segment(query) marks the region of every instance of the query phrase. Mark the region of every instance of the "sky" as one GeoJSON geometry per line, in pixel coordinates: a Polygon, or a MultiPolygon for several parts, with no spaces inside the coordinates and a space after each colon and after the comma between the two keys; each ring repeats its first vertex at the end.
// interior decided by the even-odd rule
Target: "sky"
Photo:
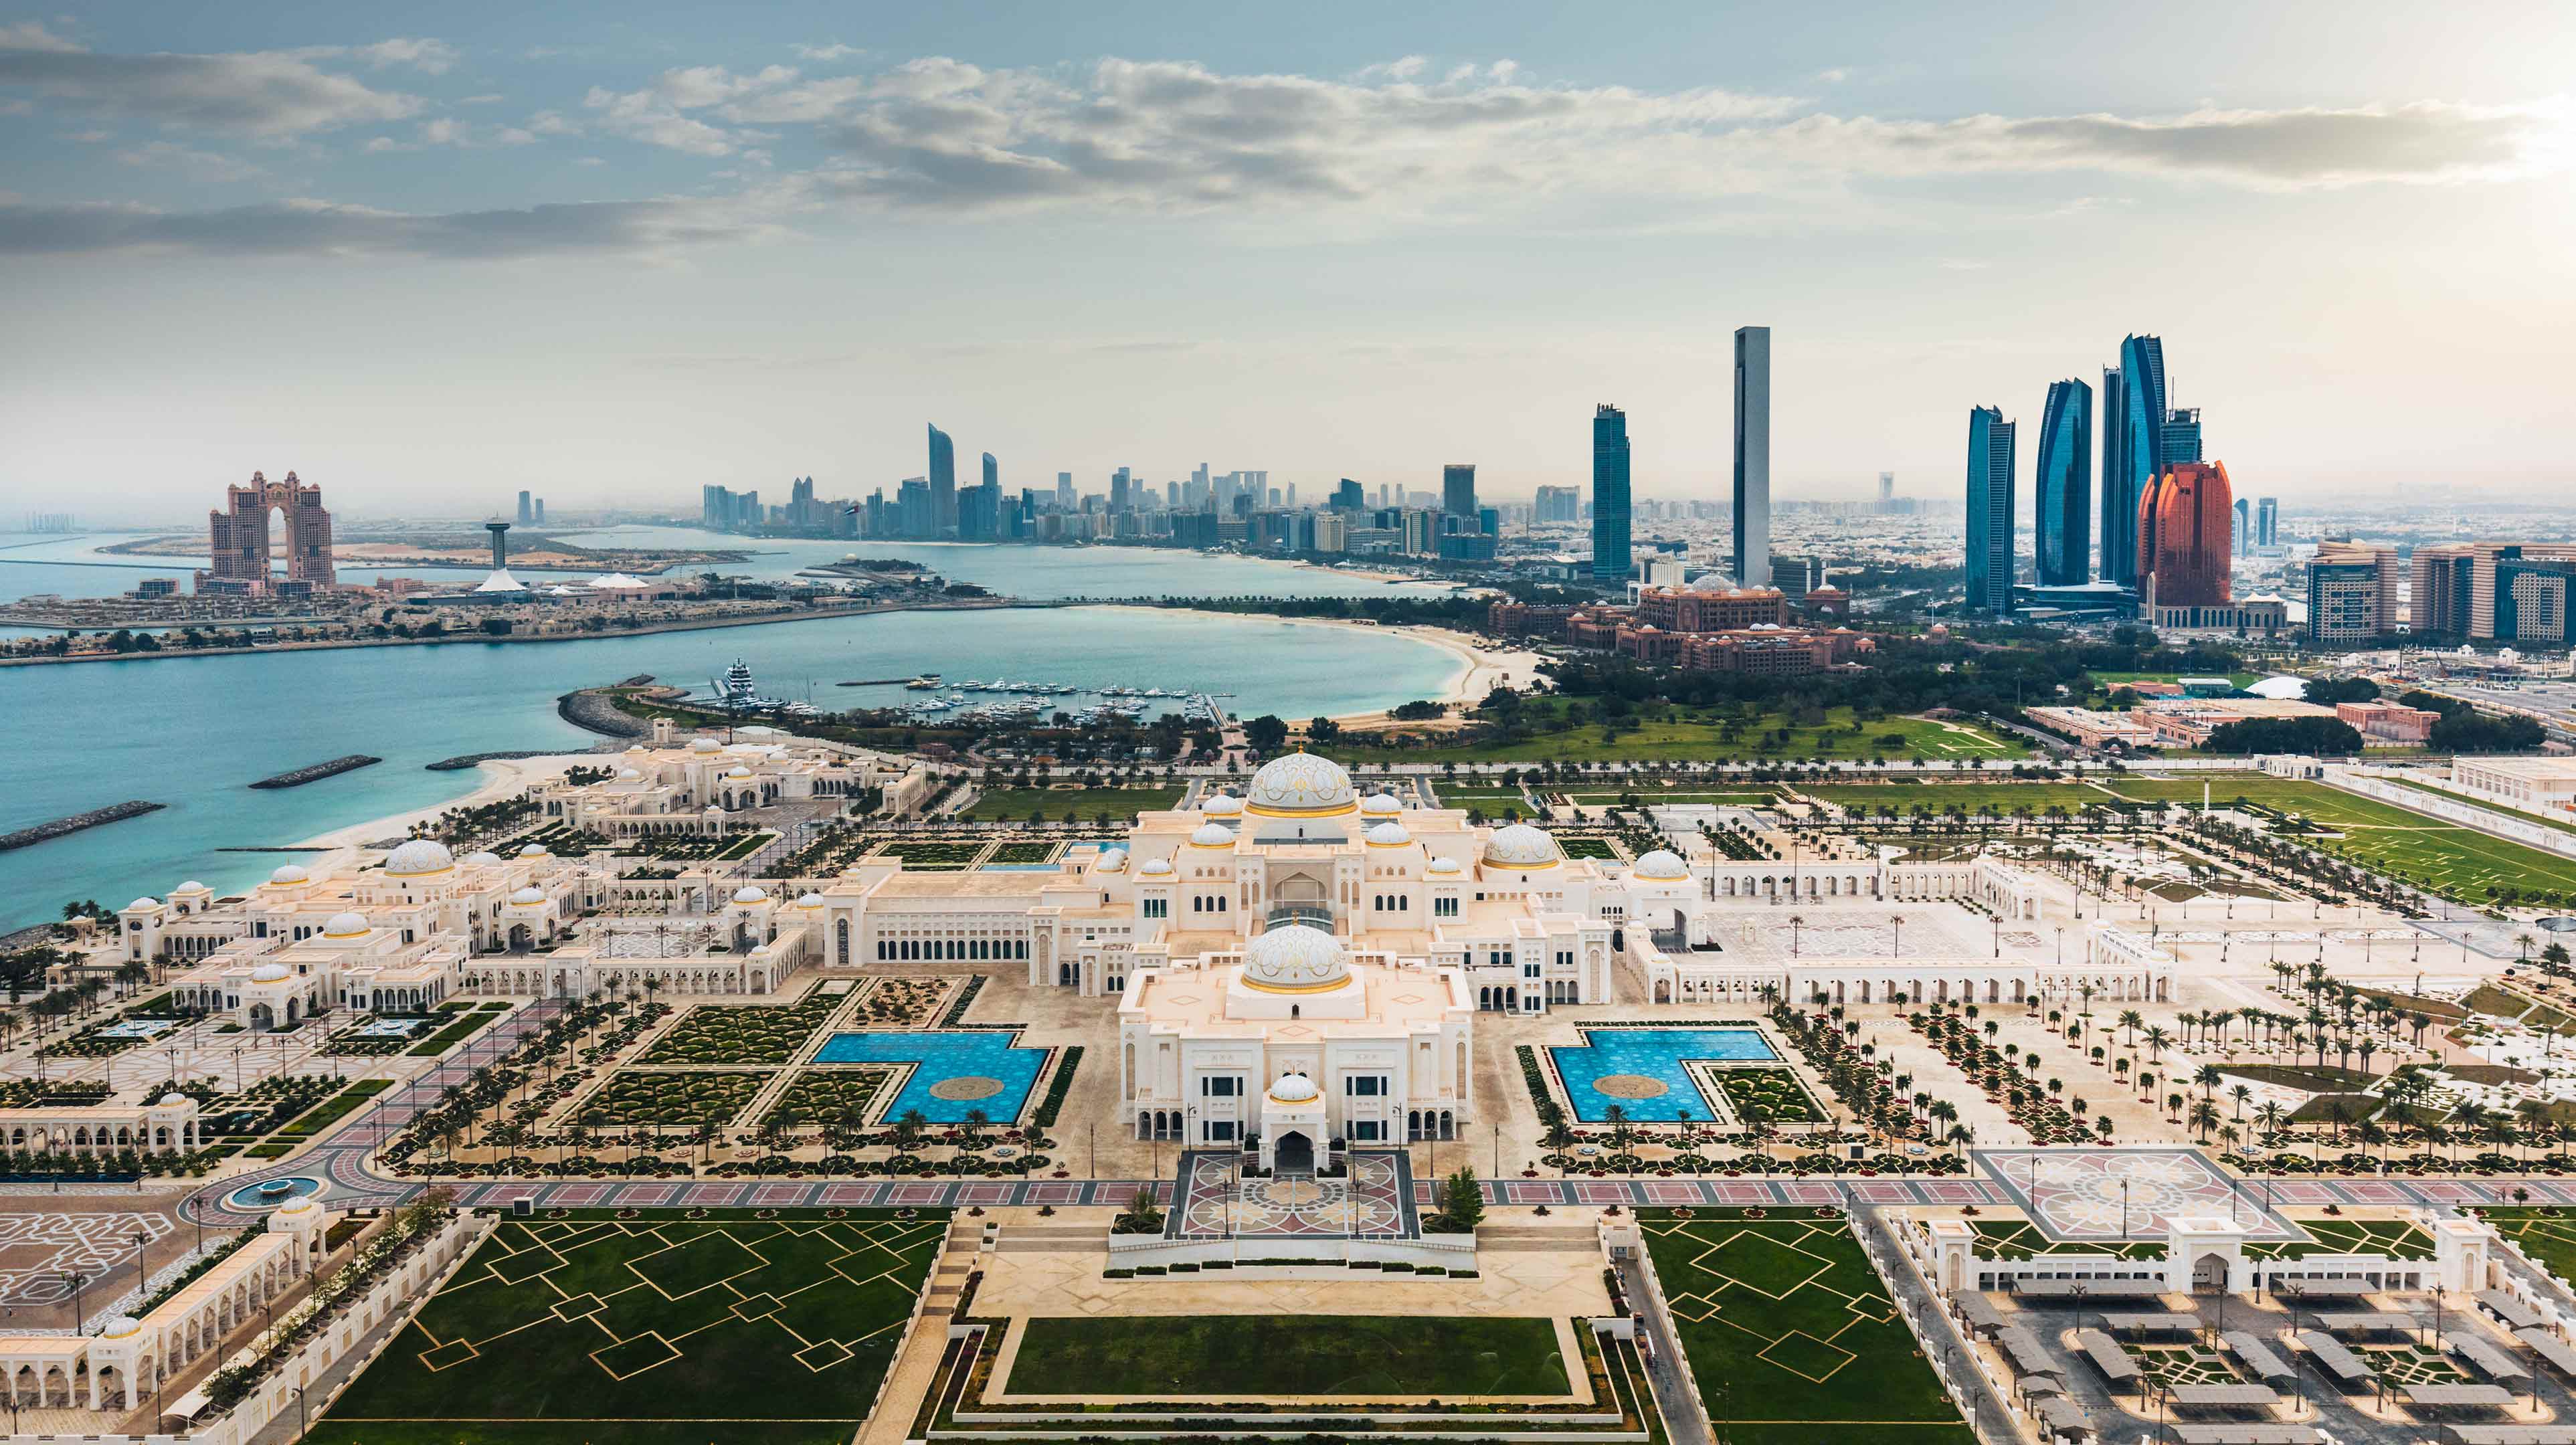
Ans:
{"type": "Polygon", "coordinates": [[[2576,7],[2559,4],[1896,5],[664,5],[156,3],[15,12],[0,4],[0,528],[30,509],[178,522],[257,470],[300,473],[345,517],[485,513],[529,487],[558,507],[694,508],[700,484],[860,495],[922,472],[925,421],[998,458],[1006,487],[1257,467],[1278,482],[1436,485],[1442,463],[1474,461],[1488,498],[1587,480],[1594,404],[1628,412],[1640,495],[1721,498],[1728,488],[1734,328],[1774,328],[1774,499],[1863,497],[1889,469],[1905,495],[1957,495],[1972,405],[2022,420],[2025,483],[2049,381],[2099,378],[2126,332],[2162,335],[2175,404],[2193,406],[2240,493],[2299,499],[2568,495],[2568,338],[2576,333],[2576,7]]]}

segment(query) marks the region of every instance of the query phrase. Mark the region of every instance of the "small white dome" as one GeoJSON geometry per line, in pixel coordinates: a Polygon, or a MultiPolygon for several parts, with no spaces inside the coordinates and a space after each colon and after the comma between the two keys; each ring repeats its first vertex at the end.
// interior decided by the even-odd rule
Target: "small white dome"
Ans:
{"type": "Polygon", "coordinates": [[[1330,760],[1314,754],[1293,753],[1264,764],[1254,776],[1248,789],[1247,811],[1260,816],[1293,817],[1335,816],[1355,811],[1359,799],[1347,771],[1330,760]]]}
{"type": "Polygon", "coordinates": [[[131,1336],[142,1329],[141,1321],[132,1315],[120,1314],[107,1322],[101,1329],[101,1338],[119,1339],[131,1336]]]}
{"type": "Polygon", "coordinates": [[[637,768],[628,767],[620,770],[617,776],[622,781],[640,781],[643,775],[637,768]]]}
{"type": "Polygon", "coordinates": [[[430,839],[414,839],[398,845],[385,859],[384,870],[390,877],[420,876],[438,873],[453,866],[453,855],[446,846],[430,839]]]}
{"type": "Polygon", "coordinates": [[[159,901],[147,895],[134,900],[126,906],[126,911],[141,909],[151,909],[159,906],[159,901]]]}
{"type": "Polygon", "coordinates": [[[1139,871],[1141,876],[1155,876],[1168,875],[1173,872],[1173,865],[1166,859],[1153,859],[1144,864],[1139,871]]]}
{"type": "Polygon", "coordinates": [[[1368,844],[1375,847],[1395,847],[1407,845],[1411,842],[1410,834],[1400,823],[1390,821],[1379,823],[1368,829],[1365,836],[1368,844]]]}
{"type": "Polygon", "coordinates": [[[732,897],[736,904],[756,904],[768,901],[769,896],[764,889],[756,885],[746,885],[735,892],[732,897]]]}
{"type": "Polygon", "coordinates": [[[290,977],[292,972],[284,965],[276,963],[267,963],[255,967],[250,974],[250,980],[255,983],[272,983],[282,981],[290,977]]]}
{"type": "Polygon", "coordinates": [[[1222,825],[1210,822],[1202,825],[1191,834],[1191,845],[1203,848],[1226,848],[1232,846],[1235,840],[1233,832],[1222,825]]]}
{"type": "Polygon", "coordinates": [[[1122,871],[1127,865],[1130,856],[1125,848],[1113,848],[1104,851],[1100,857],[1098,865],[1101,871],[1110,872],[1122,871]]]}
{"type": "Polygon", "coordinates": [[[816,909],[824,906],[824,899],[817,893],[809,892],[800,896],[796,902],[796,906],[801,909],[816,909]]]}
{"type": "Polygon", "coordinates": [[[711,754],[721,751],[721,745],[712,738],[701,737],[692,740],[689,745],[689,752],[701,754],[711,754]]]}
{"type": "Polygon", "coordinates": [[[270,884],[281,885],[308,882],[309,876],[306,870],[299,865],[289,864],[280,867],[273,871],[269,879],[270,884]]]}
{"type": "Polygon", "coordinates": [[[1312,1079],[1303,1073],[1292,1072],[1281,1076],[1271,1087],[1269,1093],[1271,1098],[1283,1103],[1301,1103],[1312,1102],[1320,1097],[1320,1091],[1312,1079]]]}
{"type": "Polygon", "coordinates": [[[519,906],[537,906],[546,902],[546,896],[542,891],[530,885],[516,890],[510,895],[509,903],[519,906]]]}
{"type": "Polygon", "coordinates": [[[1426,870],[1429,874],[1446,876],[1459,874],[1462,870],[1460,864],[1454,859],[1443,857],[1433,859],[1428,865],[1426,870]]]}
{"type": "Polygon", "coordinates": [[[1308,924],[1292,924],[1270,929],[1248,942],[1240,978],[1247,987],[1266,992],[1319,992],[1348,978],[1348,953],[1332,934],[1308,924]]]}
{"type": "Polygon", "coordinates": [[[1382,816],[1389,817],[1401,814],[1403,804],[1391,794],[1380,792],[1369,797],[1361,803],[1360,810],[1364,816],[1382,816]]]}
{"type": "Polygon", "coordinates": [[[502,860],[498,855],[488,850],[479,850],[468,855],[464,861],[470,864],[481,866],[498,865],[502,860]]]}
{"type": "Polygon", "coordinates": [[[749,779],[754,776],[751,770],[746,766],[736,765],[724,775],[730,779],[749,779]]]}
{"type": "Polygon", "coordinates": [[[532,843],[520,849],[519,857],[524,858],[540,858],[552,856],[549,850],[542,844],[532,843]]]}
{"type": "Polygon", "coordinates": [[[1243,812],[1242,800],[1229,794],[1220,793],[1204,799],[1199,810],[1205,815],[1211,817],[1237,817],[1243,812]]]}
{"type": "Polygon", "coordinates": [[[1559,859],[1558,848],[1549,834],[1528,824],[1511,824],[1497,830],[1490,835],[1486,845],[1485,863],[1510,869],[1552,867],[1559,859]]]}
{"type": "Polygon", "coordinates": [[[324,937],[343,938],[362,936],[370,930],[370,924],[363,915],[354,911],[344,911],[332,917],[325,926],[324,937]]]}
{"type": "Polygon", "coordinates": [[[1690,876],[1688,866],[1680,856],[1667,849],[1655,849],[1638,858],[1632,871],[1636,878],[1666,881],[1684,880],[1690,876]]]}
{"type": "Polygon", "coordinates": [[[212,891],[205,885],[197,880],[188,880],[180,885],[174,891],[174,896],[180,894],[198,894],[212,891]]]}

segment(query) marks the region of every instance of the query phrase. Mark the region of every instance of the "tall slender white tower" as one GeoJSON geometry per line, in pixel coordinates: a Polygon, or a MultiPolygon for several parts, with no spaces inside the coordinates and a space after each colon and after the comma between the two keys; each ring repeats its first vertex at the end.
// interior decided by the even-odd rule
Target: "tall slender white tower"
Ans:
{"type": "Polygon", "coordinates": [[[1769,464],[1770,460],[1771,332],[1767,326],[1742,327],[1735,332],[1732,569],[1739,587],[1771,586],[1769,464]]]}

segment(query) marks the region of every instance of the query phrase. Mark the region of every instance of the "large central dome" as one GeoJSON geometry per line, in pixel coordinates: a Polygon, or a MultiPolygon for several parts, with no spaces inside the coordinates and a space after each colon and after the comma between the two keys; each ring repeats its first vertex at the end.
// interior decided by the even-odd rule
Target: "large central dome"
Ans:
{"type": "Polygon", "coordinates": [[[1308,925],[1294,924],[1271,929],[1248,942],[1240,978],[1247,987],[1266,993],[1299,993],[1324,992],[1340,987],[1350,975],[1347,953],[1331,933],[1308,925]]]}
{"type": "Polygon", "coordinates": [[[1346,815],[1358,812],[1358,796],[1348,773],[1330,760],[1313,754],[1293,753],[1276,759],[1260,767],[1249,785],[1245,811],[1256,816],[1303,819],[1346,815]]]}

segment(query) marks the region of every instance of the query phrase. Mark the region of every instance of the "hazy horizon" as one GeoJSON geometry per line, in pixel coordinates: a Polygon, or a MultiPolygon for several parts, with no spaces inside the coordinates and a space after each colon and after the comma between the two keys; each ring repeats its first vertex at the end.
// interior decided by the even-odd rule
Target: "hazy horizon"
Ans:
{"type": "Polygon", "coordinates": [[[1487,496],[1588,483],[1592,404],[1628,412],[1639,496],[1722,498],[1729,478],[1731,331],[1774,328],[1774,499],[1862,499],[1892,470],[1901,496],[1957,496],[1970,406],[1995,403],[2034,434],[2050,380],[2099,380],[2126,331],[2163,336],[2175,405],[2195,406],[2238,491],[2291,504],[2548,500],[2571,482],[2555,418],[2576,292],[2568,179],[2576,10],[2532,3],[2458,13],[2379,5],[2172,6],[2099,15],[2031,5],[1788,13],[1757,7],[1312,7],[1290,22],[1188,9],[1012,6],[859,14],[831,6],[530,11],[481,2],[338,9],[142,4],[72,13],[0,10],[0,292],[12,317],[0,398],[0,527],[38,510],[178,526],[257,470],[316,482],[343,516],[482,515],[524,487],[561,509],[691,510],[700,484],[858,496],[923,471],[923,422],[999,459],[1006,487],[1250,467],[1311,497],[1337,476],[1433,491],[1443,462],[1473,460],[1487,496]]]}

